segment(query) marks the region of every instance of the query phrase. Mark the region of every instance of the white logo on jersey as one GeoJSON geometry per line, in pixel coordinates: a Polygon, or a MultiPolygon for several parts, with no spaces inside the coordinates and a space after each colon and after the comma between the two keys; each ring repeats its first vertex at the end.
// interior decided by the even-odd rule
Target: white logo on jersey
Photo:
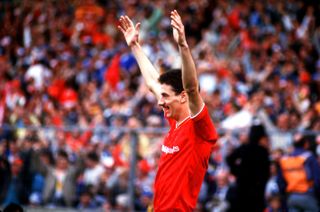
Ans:
{"type": "Polygon", "coordinates": [[[172,154],[179,151],[179,147],[178,146],[174,146],[171,148],[164,145],[163,144],[161,149],[162,151],[163,152],[167,154],[172,154]]]}

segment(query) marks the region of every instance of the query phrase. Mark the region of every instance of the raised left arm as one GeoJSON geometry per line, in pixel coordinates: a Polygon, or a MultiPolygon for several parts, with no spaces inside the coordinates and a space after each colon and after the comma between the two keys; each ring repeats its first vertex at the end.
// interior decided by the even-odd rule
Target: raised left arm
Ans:
{"type": "Polygon", "coordinates": [[[171,12],[171,25],[173,28],[173,36],[179,47],[179,50],[182,62],[182,76],[183,86],[188,96],[189,102],[189,108],[192,116],[198,114],[203,107],[204,103],[200,95],[199,86],[195,64],[193,59],[188,45],[186,40],[184,26],[180,16],[176,10],[171,12]]]}

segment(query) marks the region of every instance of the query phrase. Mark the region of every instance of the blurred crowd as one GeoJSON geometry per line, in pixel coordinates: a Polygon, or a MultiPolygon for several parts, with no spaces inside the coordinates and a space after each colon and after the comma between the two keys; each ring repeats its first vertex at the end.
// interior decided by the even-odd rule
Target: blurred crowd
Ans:
{"type": "Polygon", "coordinates": [[[228,189],[237,179],[226,159],[234,150],[250,141],[250,131],[254,125],[263,126],[267,137],[264,147],[268,150],[270,169],[265,197],[265,204],[269,211],[281,211],[285,206],[281,189],[276,180],[279,158],[293,151],[293,143],[302,140],[309,144],[305,146],[320,163],[320,15],[320,6],[316,0],[302,1],[297,0],[279,1],[274,0],[258,1],[249,0],[233,1],[216,0],[160,1],[132,0],[128,1],[114,0],[34,0],[2,0],[0,6],[0,203],[4,206],[12,202],[31,207],[71,207],[79,209],[127,210],[129,206],[128,187],[131,156],[130,144],[132,139],[129,129],[151,128],[155,131],[138,132],[138,140],[134,206],[136,211],[144,211],[152,201],[154,179],[164,133],[156,129],[168,127],[156,100],[145,85],[134,58],[117,28],[119,16],[126,14],[136,22],[141,22],[141,41],[144,51],[159,70],[181,67],[178,50],[173,40],[169,13],[176,8],[182,16],[189,45],[196,63],[202,95],[220,133],[220,137],[211,157],[209,167],[199,197],[198,211],[225,211],[228,206],[226,195],[228,189]]]}

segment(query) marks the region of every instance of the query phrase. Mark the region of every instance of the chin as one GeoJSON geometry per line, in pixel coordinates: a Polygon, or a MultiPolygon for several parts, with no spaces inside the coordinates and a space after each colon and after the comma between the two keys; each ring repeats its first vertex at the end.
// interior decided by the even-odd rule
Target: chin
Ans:
{"type": "Polygon", "coordinates": [[[165,117],[170,118],[171,118],[171,114],[165,114],[165,117]]]}
{"type": "Polygon", "coordinates": [[[164,113],[165,117],[170,118],[172,117],[172,114],[164,110],[164,113]]]}

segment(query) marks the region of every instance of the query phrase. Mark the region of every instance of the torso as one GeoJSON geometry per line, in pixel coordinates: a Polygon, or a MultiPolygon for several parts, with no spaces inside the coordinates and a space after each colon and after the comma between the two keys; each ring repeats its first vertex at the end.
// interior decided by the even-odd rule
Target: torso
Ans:
{"type": "Polygon", "coordinates": [[[188,211],[195,207],[196,201],[208,164],[208,162],[214,142],[217,136],[213,125],[206,108],[197,116],[198,117],[185,119],[179,126],[176,126],[175,121],[169,120],[171,128],[162,145],[162,154],[160,159],[158,171],[155,182],[155,198],[154,202],[155,210],[158,211],[173,209],[181,209],[184,211],[188,211]]]}

